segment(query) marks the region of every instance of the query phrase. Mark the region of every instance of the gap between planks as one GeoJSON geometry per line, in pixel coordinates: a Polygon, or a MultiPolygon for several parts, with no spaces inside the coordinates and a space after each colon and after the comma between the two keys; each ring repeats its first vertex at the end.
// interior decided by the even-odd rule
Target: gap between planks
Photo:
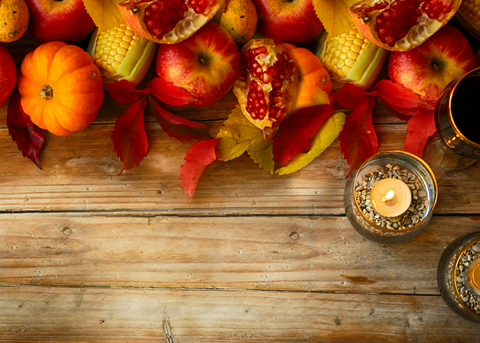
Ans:
{"type": "Polygon", "coordinates": [[[304,290],[282,289],[262,289],[227,287],[165,287],[143,286],[121,286],[117,287],[108,285],[80,285],[44,284],[31,284],[9,283],[4,283],[0,282],[0,287],[32,287],[41,288],[50,287],[55,288],[78,289],[129,290],[148,290],[187,291],[207,291],[220,292],[224,291],[233,292],[268,292],[281,293],[304,294],[328,294],[375,295],[398,296],[411,296],[415,297],[419,296],[436,297],[441,297],[440,294],[403,293],[401,292],[389,293],[385,292],[339,291],[319,291],[314,290],[310,291],[304,290]]]}

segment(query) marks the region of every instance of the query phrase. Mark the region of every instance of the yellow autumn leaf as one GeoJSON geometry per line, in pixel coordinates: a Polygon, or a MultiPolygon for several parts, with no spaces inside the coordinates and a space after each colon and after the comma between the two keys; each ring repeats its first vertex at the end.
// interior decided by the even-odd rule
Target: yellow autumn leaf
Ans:
{"type": "Polygon", "coordinates": [[[122,23],[124,23],[123,17],[118,9],[118,3],[123,0],[83,0],[84,5],[88,13],[91,17],[98,29],[97,35],[105,31],[116,27],[122,23]]]}
{"type": "Polygon", "coordinates": [[[240,156],[247,150],[253,140],[258,137],[263,137],[263,132],[247,120],[241,110],[239,104],[232,111],[228,119],[227,119],[217,135],[216,138],[221,138],[216,147],[217,159],[223,161],[227,161],[240,156]]]}
{"type": "Polygon", "coordinates": [[[225,162],[236,158],[242,155],[247,149],[250,144],[248,140],[238,143],[237,140],[231,137],[222,137],[220,141],[217,144],[215,149],[216,153],[217,159],[225,162]]]}
{"type": "Polygon", "coordinates": [[[248,153],[255,163],[259,164],[262,169],[273,174],[274,169],[273,150],[273,139],[265,139],[262,135],[250,141],[251,143],[248,148],[248,153]]]}
{"type": "Polygon", "coordinates": [[[348,8],[360,0],[313,0],[313,4],[318,18],[319,18],[330,37],[335,37],[348,30],[352,22],[353,22],[348,11],[348,8]]]}
{"type": "Polygon", "coordinates": [[[306,166],[322,153],[326,148],[332,144],[340,133],[345,122],[346,116],[343,112],[336,112],[327,119],[323,124],[312,140],[311,146],[309,151],[305,153],[301,153],[296,156],[285,166],[276,171],[277,174],[282,175],[293,173],[306,166]]]}

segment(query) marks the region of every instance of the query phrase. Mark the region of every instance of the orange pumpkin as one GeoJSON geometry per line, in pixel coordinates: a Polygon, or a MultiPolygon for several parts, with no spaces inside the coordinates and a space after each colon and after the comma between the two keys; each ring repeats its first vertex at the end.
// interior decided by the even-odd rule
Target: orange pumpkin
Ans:
{"type": "Polygon", "coordinates": [[[99,69],[94,64],[89,54],[77,46],[56,41],[43,44],[33,51],[27,54],[21,65],[21,73],[18,80],[18,88],[21,95],[21,104],[25,113],[29,115],[34,124],[56,135],[67,136],[85,128],[94,120],[103,101],[103,93],[102,80],[99,69]]]}
{"type": "Polygon", "coordinates": [[[300,108],[330,103],[330,96],[332,92],[332,82],[328,72],[324,67],[322,63],[318,57],[310,51],[304,48],[298,48],[292,44],[284,43],[279,45],[284,48],[290,55],[299,71],[299,86],[297,98],[292,110],[292,112],[300,108]]]}

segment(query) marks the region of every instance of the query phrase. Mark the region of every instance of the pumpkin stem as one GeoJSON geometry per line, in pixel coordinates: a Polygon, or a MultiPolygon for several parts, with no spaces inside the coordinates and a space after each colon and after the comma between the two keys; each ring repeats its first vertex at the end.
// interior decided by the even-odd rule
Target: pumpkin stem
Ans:
{"type": "Polygon", "coordinates": [[[49,100],[53,98],[53,90],[50,86],[46,85],[44,85],[41,89],[39,93],[40,97],[45,100],[49,100]]]}

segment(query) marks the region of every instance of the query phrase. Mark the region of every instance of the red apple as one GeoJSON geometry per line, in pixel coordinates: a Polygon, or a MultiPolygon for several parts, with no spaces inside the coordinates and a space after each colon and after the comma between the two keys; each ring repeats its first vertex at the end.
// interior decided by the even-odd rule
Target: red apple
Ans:
{"type": "Polygon", "coordinates": [[[257,30],[264,36],[272,39],[277,43],[287,42],[296,45],[302,45],[311,41],[323,30],[323,26],[315,12],[312,0],[253,0],[258,16],[257,30]]]}
{"type": "Polygon", "coordinates": [[[450,25],[446,25],[421,45],[411,50],[391,52],[388,61],[388,74],[391,80],[400,84],[417,94],[423,99],[429,102],[434,107],[442,92],[449,83],[474,68],[476,64],[473,51],[467,40],[459,30],[450,25]]]}
{"type": "Polygon", "coordinates": [[[181,88],[197,99],[193,104],[200,106],[212,104],[224,96],[230,89],[239,75],[240,67],[240,58],[238,49],[235,42],[228,32],[216,23],[209,22],[188,39],[175,44],[161,44],[158,49],[155,63],[157,75],[175,86],[181,88]]]}
{"type": "Polygon", "coordinates": [[[87,13],[82,0],[25,0],[29,10],[30,18],[29,29],[35,38],[43,43],[53,41],[62,41],[70,44],[79,42],[91,32],[95,25],[92,19],[87,13]]]}

